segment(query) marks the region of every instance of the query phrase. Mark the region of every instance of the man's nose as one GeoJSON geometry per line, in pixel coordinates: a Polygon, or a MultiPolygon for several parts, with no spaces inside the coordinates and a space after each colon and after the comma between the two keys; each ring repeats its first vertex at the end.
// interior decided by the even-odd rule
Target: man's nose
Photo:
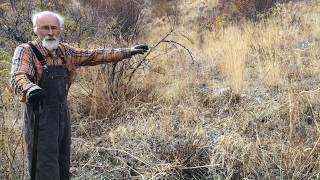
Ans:
{"type": "Polygon", "coordinates": [[[48,33],[48,35],[53,35],[53,31],[52,28],[49,28],[48,33]]]}

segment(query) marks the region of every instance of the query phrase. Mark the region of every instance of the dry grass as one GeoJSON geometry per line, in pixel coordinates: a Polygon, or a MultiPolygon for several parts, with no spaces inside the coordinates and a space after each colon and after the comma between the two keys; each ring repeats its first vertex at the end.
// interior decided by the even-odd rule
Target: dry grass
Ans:
{"type": "Polygon", "coordinates": [[[222,31],[217,41],[211,41],[208,37],[206,46],[210,49],[211,61],[215,61],[218,65],[221,70],[221,72],[224,76],[230,87],[232,92],[236,96],[241,96],[242,92],[245,87],[246,73],[246,62],[249,51],[249,45],[250,39],[249,32],[246,32],[234,26],[230,26],[222,31]]]}
{"type": "MultiPolygon", "coordinates": [[[[122,98],[111,99],[106,89],[107,84],[104,78],[95,78],[99,68],[91,68],[81,74],[81,79],[74,85],[70,95],[73,120],[73,132],[72,171],[74,179],[205,179],[320,179],[320,134],[319,123],[320,101],[319,78],[320,72],[319,29],[319,3],[315,1],[291,3],[277,7],[270,16],[259,22],[243,22],[242,24],[229,26],[215,31],[200,31],[177,26],[174,32],[166,39],[181,43],[192,52],[194,62],[185,49],[171,43],[162,43],[149,54],[149,67],[137,73],[128,89],[123,89],[124,94],[118,94],[122,98]]],[[[154,46],[171,28],[165,21],[156,20],[145,30],[149,32],[143,40],[154,46]]],[[[182,5],[182,25],[192,17],[186,7],[190,4],[196,6],[193,1],[182,5]]],[[[2,142],[9,143],[11,129],[4,129],[2,133],[2,142]]],[[[6,166],[0,166],[8,168],[9,161],[5,161],[6,166]]],[[[7,112],[3,110],[6,117],[10,118],[7,112]]],[[[1,161],[11,159],[1,157],[1,161]]],[[[2,130],[8,126],[1,125],[2,130]]]]}

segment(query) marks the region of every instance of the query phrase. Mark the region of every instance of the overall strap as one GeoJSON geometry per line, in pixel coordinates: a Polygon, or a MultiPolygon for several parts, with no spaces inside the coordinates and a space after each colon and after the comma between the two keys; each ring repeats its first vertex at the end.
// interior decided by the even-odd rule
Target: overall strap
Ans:
{"type": "Polygon", "coordinates": [[[58,48],[57,54],[58,53],[57,55],[61,58],[62,62],[62,64],[66,64],[65,58],[64,57],[63,52],[60,46],[58,48]]]}
{"type": "Polygon", "coordinates": [[[35,46],[36,45],[34,45],[30,42],[28,42],[28,43],[32,49],[32,50],[35,54],[37,58],[40,62],[42,66],[43,69],[47,69],[47,64],[45,58],[41,53],[35,46]]]}
{"type": "MultiPolygon", "coordinates": [[[[36,104],[33,106],[32,115],[31,119],[32,118],[34,122],[33,129],[34,132],[33,137],[32,153],[31,170],[30,174],[31,180],[36,180],[37,158],[38,150],[37,152],[38,147],[38,143],[39,127],[39,112],[40,104],[36,104]]],[[[35,54],[37,58],[40,62],[44,71],[47,67],[47,66],[45,58],[35,46],[30,42],[28,42],[28,43],[32,49],[33,53],[35,54]]],[[[35,67],[34,66],[35,72],[35,78],[37,73],[36,71],[38,69],[35,67]]],[[[37,81],[37,78],[34,79],[37,81]]]]}

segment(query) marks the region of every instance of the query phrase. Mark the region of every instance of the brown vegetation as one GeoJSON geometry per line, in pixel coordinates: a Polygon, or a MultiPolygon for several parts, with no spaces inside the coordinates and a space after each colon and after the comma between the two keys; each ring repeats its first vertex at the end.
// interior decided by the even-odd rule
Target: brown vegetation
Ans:
{"type": "MultiPolygon", "coordinates": [[[[252,179],[318,179],[320,175],[320,144],[319,134],[320,102],[319,77],[320,73],[319,52],[319,3],[315,1],[294,1],[273,6],[276,1],[211,1],[207,0],[193,1],[154,1],[142,3],[143,11],[132,10],[133,14],[144,12],[138,19],[132,19],[139,32],[127,30],[130,38],[123,38],[122,33],[115,35],[112,30],[115,24],[110,19],[118,17],[123,18],[125,12],[115,10],[120,6],[112,5],[114,13],[91,11],[90,3],[68,9],[59,9],[66,17],[66,40],[82,47],[108,47],[146,42],[151,46],[151,51],[145,56],[117,63],[86,68],[80,71],[76,83],[72,85],[69,97],[73,122],[72,174],[74,178],[85,179],[252,179]],[[219,6],[234,6],[224,14],[215,14],[219,6]],[[252,21],[249,14],[257,16],[257,12],[263,13],[268,8],[268,13],[252,21]],[[170,13],[168,3],[176,4],[174,14],[170,13]],[[231,15],[238,13],[241,18],[231,15]],[[251,14],[252,6],[256,11],[251,14]]],[[[19,104],[6,86],[0,86],[0,126],[1,130],[0,149],[0,178],[17,179],[26,177],[26,166],[22,135],[22,116],[19,104]]],[[[9,36],[1,36],[0,67],[1,84],[8,81],[9,62],[13,47],[20,42],[8,43],[9,36]]],[[[21,7],[1,3],[0,8],[11,7],[2,11],[6,17],[19,11],[26,17],[21,7]]],[[[53,4],[47,5],[49,9],[56,6],[53,4]]],[[[107,4],[116,1],[102,1],[107,4]]],[[[29,27],[28,21],[22,21],[29,27]]]]}

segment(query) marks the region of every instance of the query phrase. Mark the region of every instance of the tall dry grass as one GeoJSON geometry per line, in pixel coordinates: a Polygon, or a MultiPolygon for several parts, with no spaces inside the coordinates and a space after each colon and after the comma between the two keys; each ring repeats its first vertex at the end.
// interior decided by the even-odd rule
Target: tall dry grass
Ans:
{"type": "MultiPolygon", "coordinates": [[[[317,35],[319,28],[319,3],[310,1],[287,4],[276,7],[270,15],[257,22],[244,21],[243,23],[223,26],[215,31],[201,31],[201,36],[198,29],[187,29],[182,26],[176,26],[166,40],[179,42],[192,52],[193,60],[185,48],[173,43],[162,43],[153,49],[148,58],[147,66],[133,77],[131,86],[121,86],[118,98],[111,99],[107,90],[108,82],[104,74],[98,78],[101,68],[90,68],[80,73],[81,77],[71,90],[70,96],[73,125],[72,172],[74,179],[230,179],[320,179],[319,126],[320,109],[319,72],[319,39],[317,35]]],[[[154,45],[172,28],[162,19],[155,19],[153,23],[146,27],[146,35],[142,40],[154,45]]],[[[193,18],[192,11],[184,11],[189,5],[180,3],[182,17],[193,18]]],[[[193,19],[182,19],[182,23],[193,19]]]]}
{"type": "Polygon", "coordinates": [[[221,72],[224,76],[230,87],[233,94],[238,97],[246,87],[246,78],[247,74],[246,69],[246,65],[250,49],[249,45],[250,45],[251,38],[249,34],[251,32],[246,32],[238,27],[234,26],[230,26],[220,32],[219,37],[217,41],[211,41],[209,36],[206,41],[207,44],[205,45],[209,51],[209,54],[211,61],[215,61],[218,65],[221,72]]]}
{"type": "Polygon", "coordinates": [[[1,149],[0,158],[0,164],[1,162],[0,171],[0,179],[21,179],[25,177],[26,167],[24,157],[26,154],[24,150],[23,136],[22,129],[21,114],[19,104],[15,103],[16,99],[12,95],[7,86],[7,82],[1,80],[3,85],[0,89],[0,120],[1,124],[0,126],[1,130],[0,141],[0,151],[1,149]]]}

